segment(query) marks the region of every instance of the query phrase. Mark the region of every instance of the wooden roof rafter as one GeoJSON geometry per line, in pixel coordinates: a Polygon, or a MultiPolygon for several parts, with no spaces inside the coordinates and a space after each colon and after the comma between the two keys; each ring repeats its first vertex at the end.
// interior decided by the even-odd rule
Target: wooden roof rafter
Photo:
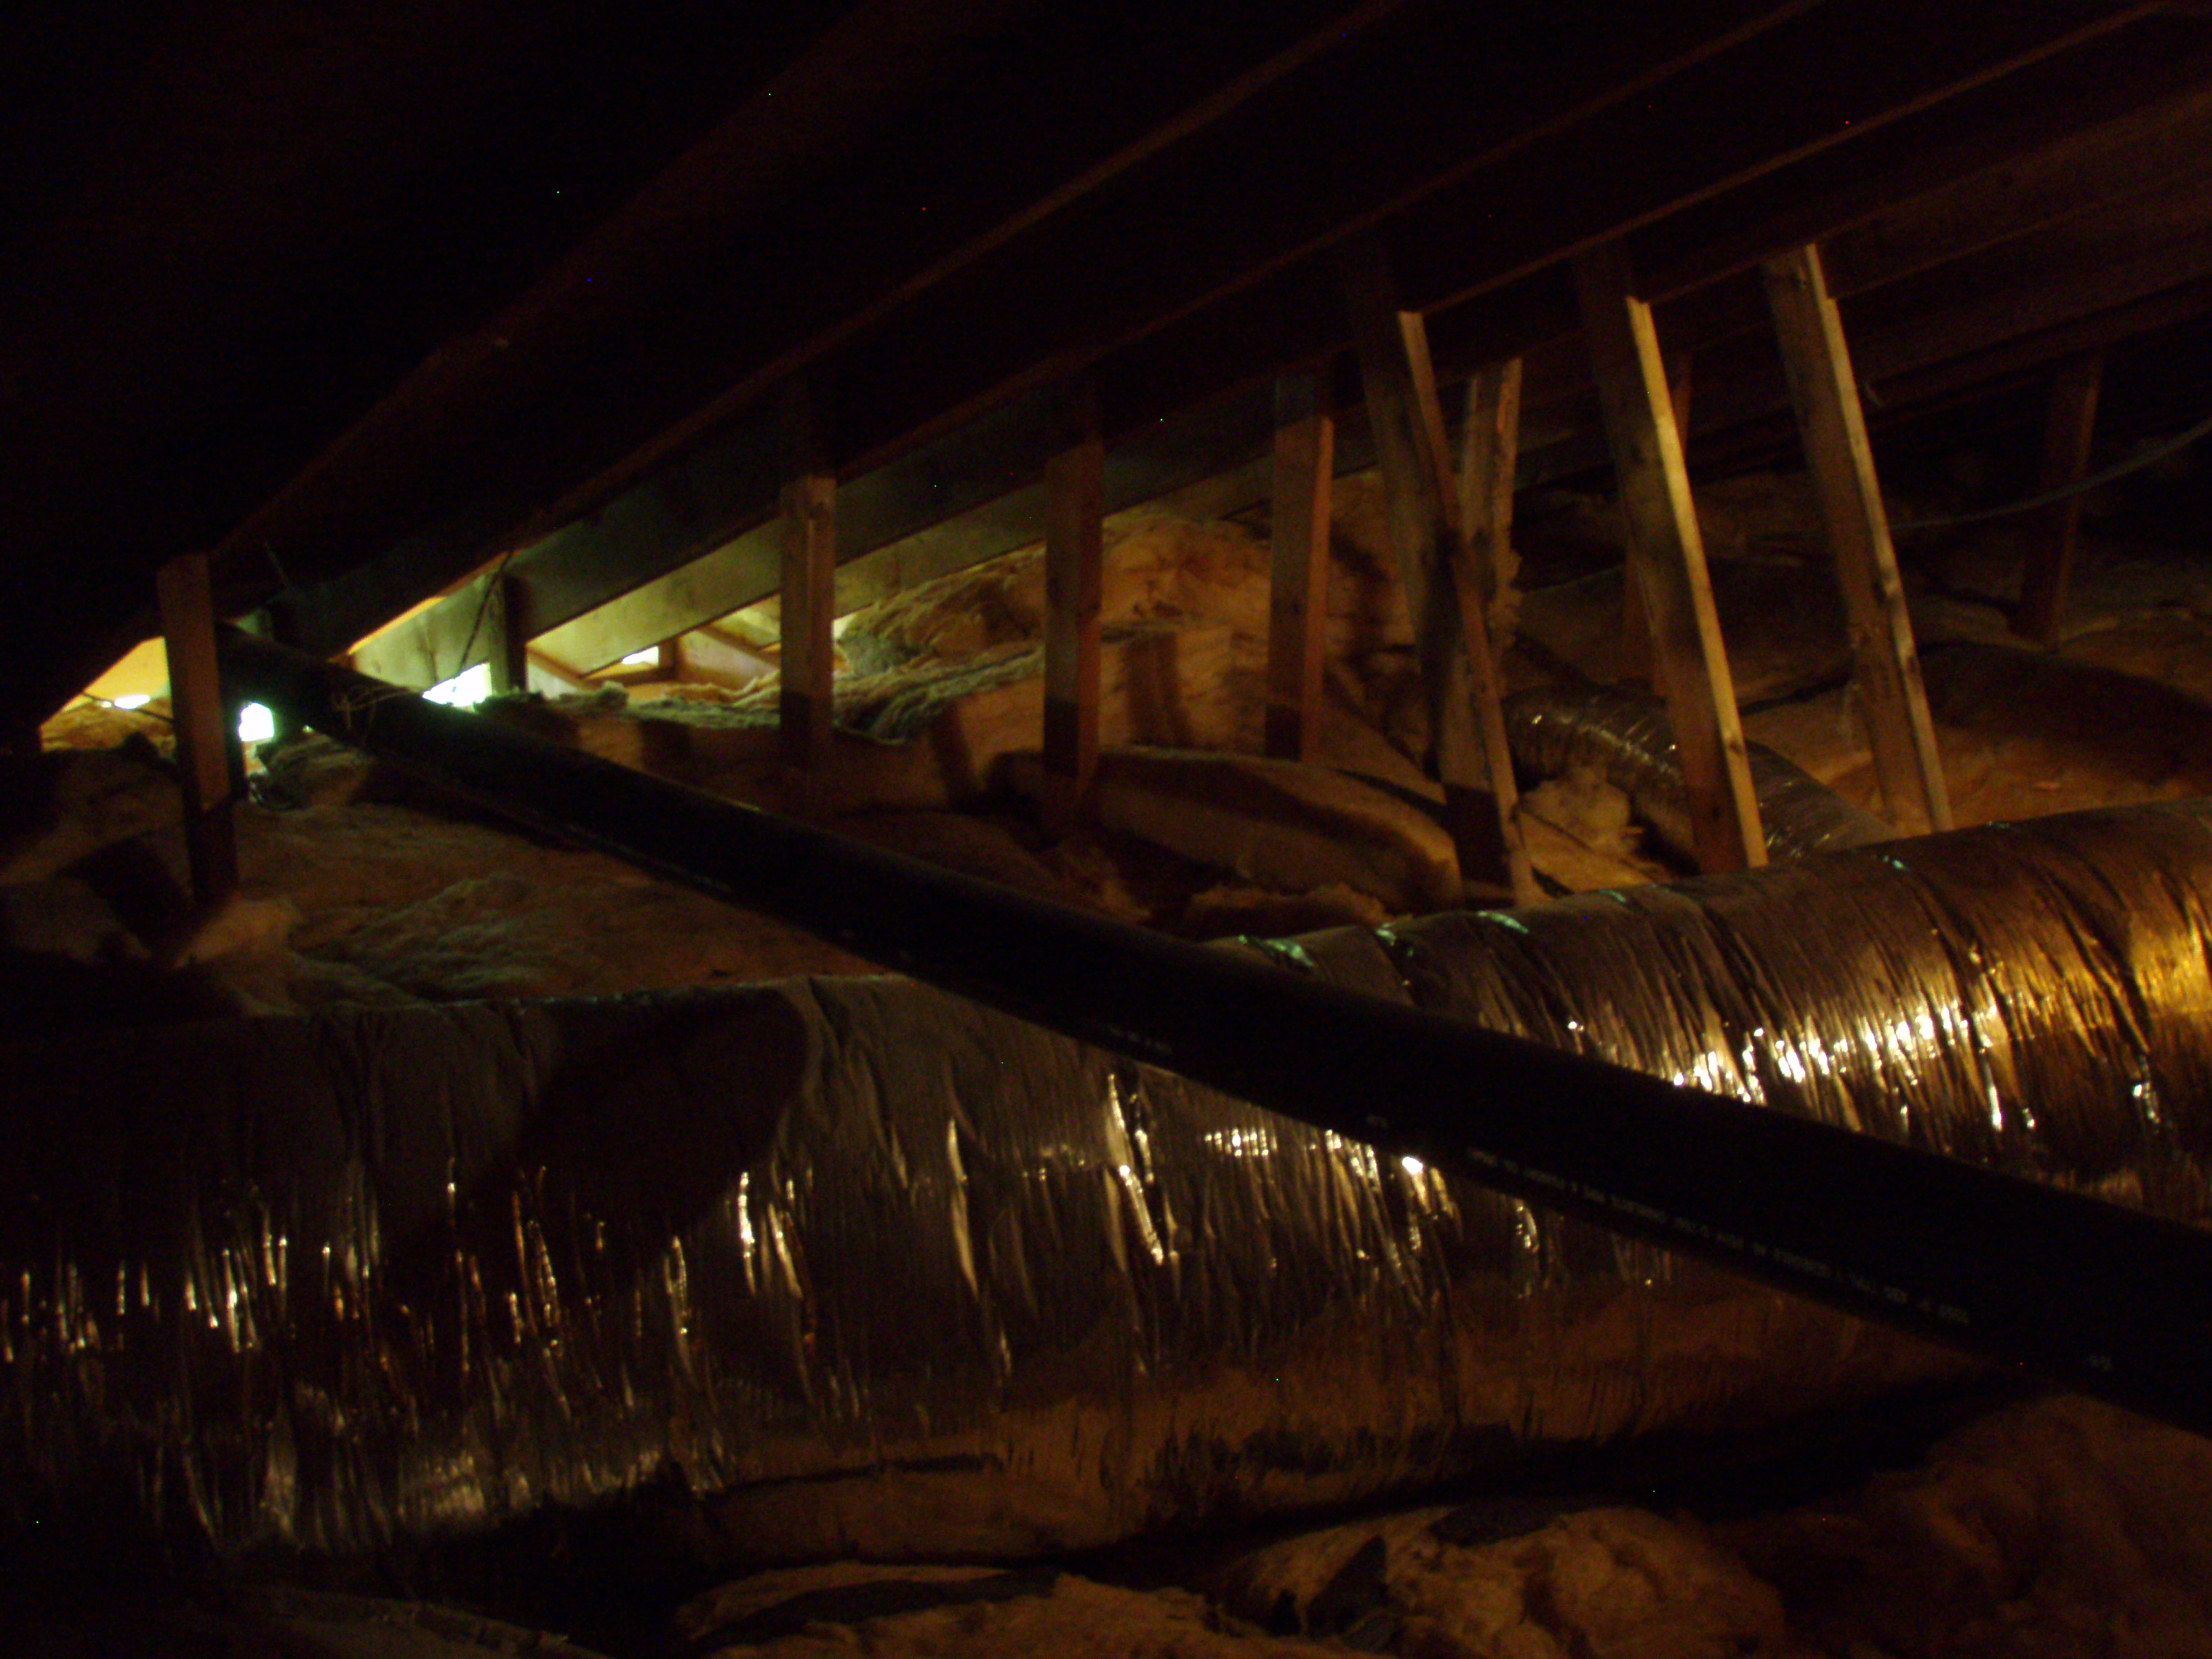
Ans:
{"type": "MultiPolygon", "coordinates": [[[[769,479],[744,477],[765,434],[747,435],[743,416],[615,498],[600,514],[551,535],[517,560],[524,578],[561,597],[538,611],[550,628],[564,624],[643,584],[662,579],[732,541],[767,518],[769,479]]],[[[1279,366],[1287,355],[1320,356],[1341,345],[1340,301],[1310,277],[1312,259],[1291,264],[1091,358],[1111,434],[1126,434],[1279,366]]],[[[1042,448],[1023,440],[1026,408],[1045,409],[1050,393],[1009,400],[1002,380],[983,401],[999,405],[963,434],[953,416],[872,398],[870,416],[840,433],[842,470],[857,485],[881,459],[884,495],[902,495],[909,512],[880,539],[855,537],[843,550],[847,559],[927,527],[930,496],[946,518],[1020,489],[1042,461],[1042,448]],[[950,427],[938,465],[914,439],[950,427]]],[[[2142,53],[2122,25],[2142,22],[2155,8],[2086,6],[2057,21],[2041,15],[2041,32],[2012,36],[1983,28],[1949,58],[1925,54],[1883,90],[1899,101],[1894,124],[1924,123],[1942,112],[1940,91],[1986,100],[2006,87],[2005,68],[2030,77],[2048,74],[2056,53],[2142,53]]],[[[1430,280],[1453,283],[1473,295],[1438,318],[1438,351],[1464,365],[1571,331],[1573,315],[1553,272],[1516,274],[1512,252],[1484,246],[1478,265],[1443,273],[1431,248],[1430,280]],[[1504,276],[1471,279],[1471,270],[1503,264],[1504,276]]],[[[1613,204],[1634,223],[1664,228],[1667,213],[1698,213],[1711,224],[1733,198],[1755,212],[1766,182],[1865,138],[1880,123],[1861,122],[1845,133],[1832,109],[1803,110],[1798,143],[1782,160],[1724,143],[1705,158],[1718,178],[1678,167],[1665,183],[1646,188],[1667,199],[1613,204]]],[[[1820,9],[1794,7],[1771,28],[1731,47],[1751,56],[1734,70],[1747,80],[1784,60],[1814,52],[1818,37],[1800,33],[1820,9]]],[[[1443,235],[1457,185],[1401,211],[1389,227],[1401,245],[1466,243],[1443,235]]],[[[854,375],[904,337],[890,329],[838,362],[840,374],[854,375]]],[[[1015,377],[1046,386],[1072,359],[1063,349],[1015,377]]],[[[1535,155],[1534,178],[1552,178],[1562,164],[1556,156],[1535,155]]],[[[1689,67],[1714,74],[1731,52],[1698,56],[1689,67]]],[[[2176,38],[2160,39],[2153,62],[2174,63],[2176,38]]],[[[1602,123],[1633,120],[1608,103],[1591,114],[1602,123]]],[[[2064,127],[2063,118],[2047,114],[2043,137],[2064,127]]],[[[738,589],[712,582],[717,604],[738,589]]],[[[415,624],[425,638],[438,627],[434,617],[415,624]]],[[[1771,146],[1790,136],[1770,129],[1762,142],[1771,146]]],[[[1941,176],[1925,181],[1932,191],[1957,182],[1941,176]]],[[[2187,36],[2203,51],[2200,28],[2187,36]]]]}

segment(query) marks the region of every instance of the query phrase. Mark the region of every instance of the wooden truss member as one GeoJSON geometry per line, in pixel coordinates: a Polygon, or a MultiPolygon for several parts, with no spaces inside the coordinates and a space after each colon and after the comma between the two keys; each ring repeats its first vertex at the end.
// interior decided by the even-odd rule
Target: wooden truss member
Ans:
{"type": "Polygon", "coordinates": [[[1086,809],[1098,757],[1103,592],[1103,447],[1094,400],[1086,389],[1075,394],[1071,415],[1072,441],[1047,464],[1045,696],[1042,761],[1045,827],[1060,836],[1073,831],[1086,809]]]}
{"type": "Polygon", "coordinates": [[[1892,823],[1910,835],[1951,829],[1952,815],[1899,574],[1839,312],[1830,293],[1818,246],[1808,245],[1765,262],[1765,274],[1781,350],[1806,452],[1834,555],[1877,774],[1892,823]]]}
{"type": "Polygon", "coordinates": [[[1335,430],[1322,370],[1307,369],[1277,380],[1271,536],[1273,550],[1265,749],[1269,757],[1303,761],[1311,753],[1321,699],[1326,633],[1335,430]]]}
{"type": "Polygon", "coordinates": [[[1436,769],[1463,872],[1504,868],[1516,903],[1533,903],[1543,896],[1528,863],[1519,820],[1517,795],[1501,706],[1501,690],[1486,624],[1488,587],[1475,568],[1448,454],[1442,413],[1422,316],[1397,309],[1393,283],[1382,250],[1370,240],[1346,252],[1345,273],[1370,422],[1389,499],[1389,519],[1433,725],[1436,769]],[[1486,813],[1480,801],[1486,783],[1493,807],[1486,813]]]}
{"type": "Polygon", "coordinates": [[[238,861],[234,828],[232,753],[236,734],[223,702],[217,669],[214,614],[206,556],[188,554],[169,561],[156,574],[156,601],[167,655],[172,714],[184,811],[184,829],[195,901],[210,909],[231,896],[238,883],[238,861]]]}
{"type": "Polygon", "coordinates": [[[817,420],[804,387],[795,384],[788,394],[785,411],[786,470],[781,497],[782,532],[779,715],[787,802],[797,810],[810,811],[818,804],[830,759],[833,732],[833,657],[834,586],[836,551],[836,479],[826,461],[817,420]]]}
{"type": "Polygon", "coordinates": [[[488,659],[491,690],[499,695],[527,691],[531,656],[528,647],[530,631],[526,617],[527,594],[524,585],[512,573],[502,569],[497,575],[493,592],[489,596],[485,624],[490,634],[488,659]]]}
{"type": "Polygon", "coordinates": [[[1652,632],[1655,674],[1662,683],[1687,792],[1694,840],[1700,866],[1710,872],[1763,866],[1765,848],[1729,665],[1726,659],[1671,398],[1648,305],[1634,293],[1626,255],[1617,244],[1606,244],[1577,257],[1574,270],[1585,341],[1617,471],[1627,533],[1630,571],[1652,632]]]}
{"type": "MultiPolygon", "coordinates": [[[[2045,645],[2054,641],[2063,617],[2079,528],[2083,498],[2077,492],[2055,501],[2034,520],[2022,581],[2021,603],[2014,621],[2014,631],[2045,645]]],[[[2094,349],[2074,356],[2060,366],[2051,391],[2039,488],[2045,491],[2073,490],[2087,473],[2103,374],[2104,351],[2094,349]]]]}

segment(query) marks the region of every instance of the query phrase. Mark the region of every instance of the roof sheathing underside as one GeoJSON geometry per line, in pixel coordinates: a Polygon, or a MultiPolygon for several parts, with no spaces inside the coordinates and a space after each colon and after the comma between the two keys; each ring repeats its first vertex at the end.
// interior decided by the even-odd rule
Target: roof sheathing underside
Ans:
{"type": "Polygon", "coordinates": [[[1877,409],[1908,410],[2030,372],[2070,350],[2190,324],[2212,307],[2212,192],[2203,187],[2212,23],[2190,9],[2093,3],[1938,9],[1876,0],[1617,7],[1317,1],[1270,9],[988,4],[782,8],[772,33],[704,6],[662,10],[648,28],[613,8],[477,4],[317,16],[252,3],[24,43],[9,55],[31,82],[6,280],[0,496],[11,503],[5,724],[37,720],[147,631],[153,569],[178,554],[213,550],[227,609],[269,604],[304,642],[334,650],[500,554],[540,630],[727,547],[774,513],[785,387],[809,381],[845,491],[844,556],[884,544],[1027,485],[1064,438],[1069,388],[1092,395],[1131,491],[1257,451],[1268,434],[1266,377],[1346,346],[1341,250],[1377,239],[1447,372],[1528,351],[1528,405],[1563,435],[1553,467],[1596,457],[1565,258],[1621,238],[1671,343],[1698,353],[1695,428],[1721,452],[1755,446],[1788,408],[1751,267],[1765,253],[1822,240],[1877,409]]]}

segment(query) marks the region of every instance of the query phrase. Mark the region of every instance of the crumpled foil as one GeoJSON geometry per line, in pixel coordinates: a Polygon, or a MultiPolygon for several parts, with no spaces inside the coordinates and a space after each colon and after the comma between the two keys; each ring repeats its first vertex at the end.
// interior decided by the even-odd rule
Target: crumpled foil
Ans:
{"type": "MultiPolygon", "coordinates": [[[[1605,687],[1533,688],[1507,697],[1504,707],[1509,744],[1517,771],[1534,779],[1558,777],[1577,769],[1593,769],[1629,798],[1632,813],[1675,855],[1696,862],[1687,798],[1666,705],[1657,699],[1605,687]]],[[[1780,860],[1893,840],[1898,832],[1883,820],[1850,804],[1779,754],[1762,744],[1747,744],[1750,773],[1771,859],[1780,860]]]]}
{"type": "MultiPolygon", "coordinates": [[[[16,1045],[0,1068],[11,1154],[0,1175],[0,1531],[113,1524],[234,1551],[349,1554],[478,1535],[550,1510],[683,1494],[702,1553],[760,1562],[840,1553],[1017,1556],[1409,1491],[1554,1448],[1768,1421],[1961,1366],[1954,1357],[1283,1119],[901,979],[873,977],[593,1000],[335,1012],[16,1045]]],[[[1757,872],[1255,946],[1296,971],[2188,1219],[2205,1213],[2212,1126],[2212,805],[2086,814],[1861,850],[1757,872]]]]}

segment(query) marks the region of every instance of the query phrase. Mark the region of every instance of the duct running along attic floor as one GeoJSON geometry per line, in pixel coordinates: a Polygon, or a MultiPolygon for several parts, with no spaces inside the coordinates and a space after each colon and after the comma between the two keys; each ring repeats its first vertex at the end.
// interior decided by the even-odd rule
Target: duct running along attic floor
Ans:
{"type": "MultiPolygon", "coordinates": [[[[2014,1402],[1953,1431],[1907,1467],[1847,1480],[1820,1500],[1725,1517],[1607,1501],[1400,1512],[1237,1552],[1214,1546],[1185,1584],[1164,1589],[1152,1567],[1118,1588],[1091,1562],[1060,1573],[1006,1567],[792,1568],[696,1599],[676,1622],[690,1651],[1187,1654],[1364,1650],[1429,1654],[2191,1654],[2212,1626],[2212,1457],[2200,1439],[2060,1396],[2014,1402]]],[[[79,962],[91,981],[137,961],[131,994],[165,987],[180,1015],[639,988],[855,969],[840,953],[571,849],[544,845],[422,801],[360,763],[332,757],[291,769],[302,807],[246,817],[246,901],[186,945],[130,918],[131,842],[142,895],[181,870],[158,780],[143,787],[137,760],[93,757],[54,769],[51,823],[16,842],[9,867],[11,942],[79,962]]],[[[1018,799],[906,770],[842,823],[933,858],[1122,915],[1200,933],[1282,932],[1404,915],[1424,848],[1415,723],[1387,634],[1340,672],[1339,763],[1393,789],[1243,792],[1241,820],[1194,837],[1142,803],[1177,783],[1137,773],[1121,829],[1054,846],[1036,834],[1018,799]],[[1293,836],[1319,811],[1365,853],[1327,883],[1268,884],[1312,872],[1293,836]]],[[[1945,591],[1918,595],[1932,693],[1962,823],[2206,793],[2197,730],[2212,654],[2201,566],[2185,559],[2117,556],[2086,571],[2081,628],[2057,653],[2021,653],[1999,641],[1996,609],[1975,599],[1972,547],[1936,565],[1945,591]]],[[[1878,811],[1847,689],[1776,629],[1803,629],[1818,570],[1772,532],[1715,539],[1723,616],[1741,671],[1752,734],[1878,811]]],[[[693,781],[764,787],[745,724],[701,725],[666,710],[592,707],[527,715],[693,781]],[[672,744],[635,715],[711,734],[672,744]]],[[[1227,631],[1217,692],[1187,684],[1179,709],[1130,708],[1130,743],[1253,725],[1249,686],[1237,692],[1243,597],[1218,574],[1132,623],[1227,631]]],[[[1546,797],[1571,849],[1551,860],[1560,885],[1611,885],[1667,860],[1601,780],[1583,776],[1546,797]]],[[[1611,626],[1618,598],[1588,579],[1528,593],[1522,623],[1536,644],[1517,671],[1534,680],[1611,626]]],[[[289,1609],[301,1651],[352,1652],[337,1620],[289,1609]]],[[[1020,727],[1018,716],[948,701],[970,733],[1020,727]]],[[[1232,528],[1204,528],[1207,571],[1237,568],[1232,528]]],[[[29,1651],[76,1652],[81,1626],[51,1626],[29,1651]]],[[[436,1653],[420,1632],[383,1651],[436,1653]]]]}

